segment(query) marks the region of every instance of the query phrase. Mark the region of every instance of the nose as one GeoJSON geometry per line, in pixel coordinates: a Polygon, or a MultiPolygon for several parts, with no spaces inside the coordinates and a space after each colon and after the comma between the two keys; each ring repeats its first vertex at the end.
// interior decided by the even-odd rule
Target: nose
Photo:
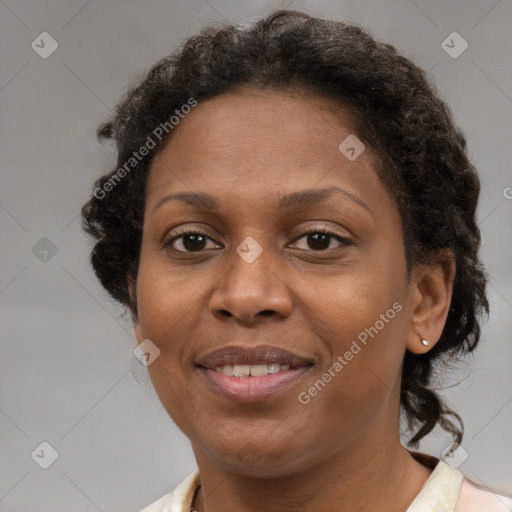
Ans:
{"type": "Polygon", "coordinates": [[[282,273],[278,271],[279,266],[271,264],[273,256],[271,248],[265,248],[254,261],[244,259],[238,252],[234,251],[227,263],[227,270],[220,279],[210,299],[210,309],[213,314],[220,319],[233,318],[244,324],[253,324],[265,317],[285,318],[291,314],[293,305],[291,294],[284,282],[282,273]]]}

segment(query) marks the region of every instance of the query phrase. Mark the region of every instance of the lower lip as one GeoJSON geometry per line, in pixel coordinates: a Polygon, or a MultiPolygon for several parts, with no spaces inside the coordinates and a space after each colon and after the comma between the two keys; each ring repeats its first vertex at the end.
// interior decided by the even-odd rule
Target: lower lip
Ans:
{"type": "Polygon", "coordinates": [[[313,365],[303,367],[295,368],[259,377],[241,377],[229,376],[217,371],[200,367],[201,372],[215,391],[226,397],[238,402],[249,403],[264,400],[292,385],[298,381],[313,365]]]}

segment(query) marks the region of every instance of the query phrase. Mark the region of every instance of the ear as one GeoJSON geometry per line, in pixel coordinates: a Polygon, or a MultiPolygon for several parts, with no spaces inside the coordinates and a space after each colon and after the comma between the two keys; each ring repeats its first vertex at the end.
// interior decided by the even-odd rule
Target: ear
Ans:
{"type": "Polygon", "coordinates": [[[138,319],[137,302],[136,282],[132,278],[128,278],[127,283],[129,298],[130,302],[129,307],[130,311],[136,339],[139,345],[144,339],[142,335],[139,318],[138,319]]]}
{"type": "Polygon", "coordinates": [[[141,330],[140,322],[137,316],[132,313],[132,322],[134,327],[134,331],[137,343],[138,344],[140,344],[144,339],[141,330]]]}
{"type": "Polygon", "coordinates": [[[411,280],[410,299],[410,326],[406,344],[406,349],[415,354],[424,354],[433,348],[440,338],[446,322],[451,302],[453,284],[456,270],[455,262],[451,251],[442,251],[437,263],[430,265],[421,265],[414,269],[411,280]],[[422,339],[428,341],[428,345],[422,344],[422,339]]]}

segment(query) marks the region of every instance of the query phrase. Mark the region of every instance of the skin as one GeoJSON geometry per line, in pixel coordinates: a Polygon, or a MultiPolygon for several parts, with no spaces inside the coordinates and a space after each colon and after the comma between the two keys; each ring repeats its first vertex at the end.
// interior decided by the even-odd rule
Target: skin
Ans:
{"type": "Polygon", "coordinates": [[[377,175],[375,155],[369,147],[354,161],[349,161],[337,147],[354,130],[351,117],[331,101],[304,91],[260,91],[246,88],[202,102],[176,126],[168,143],[153,160],[148,181],[139,273],[136,288],[137,308],[134,319],[137,342],[150,339],[162,352],[148,368],[155,390],[171,418],[190,440],[200,472],[201,486],[192,506],[199,512],[262,511],[378,510],[382,512],[406,510],[432,472],[405,451],[399,439],[399,395],[401,370],[405,349],[419,354],[431,349],[441,335],[450,304],[454,266],[415,267],[408,276],[401,220],[396,203],[377,175]],[[241,405],[214,392],[194,364],[200,355],[231,344],[253,346],[270,343],[316,361],[314,367],[294,385],[265,401],[241,405]],[[307,390],[345,353],[360,333],[376,323],[396,301],[403,307],[308,404],[299,403],[298,394],[307,390]],[[278,208],[281,195],[303,190],[339,187],[367,205],[336,192],[315,205],[291,211],[278,208]],[[213,195],[221,205],[217,212],[209,212],[174,199],[157,206],[168,194],[187,191],[213,195]],[[234,250],[250,235],[264,250],[250,265],[234,250]],[[194,246],[186,236],[163,248],[165,241],[179,234],[179,228],[195,228],[207,237],[194,246]],[[335,235],[320,242],[303,233],[326,228],[335,235]],[[348,240],[350,244],[339,243],[336,234],[348,240]],[[428,347],[421,345],[421,338],[431,341],[428,347]],[[251,464],[241,455],[251,453],[251,464]]]}

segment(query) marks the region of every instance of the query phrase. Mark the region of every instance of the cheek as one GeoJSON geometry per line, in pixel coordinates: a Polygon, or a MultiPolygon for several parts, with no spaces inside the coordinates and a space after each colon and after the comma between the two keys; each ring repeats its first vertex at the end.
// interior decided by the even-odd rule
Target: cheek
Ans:
{"type": "Polygon", "coordinates": [[[407,325],[404,301],[407,289],[398,272],[387,271],[381,267],[373,272],[367,268],[363,271],[356,271],[325,280],[313,295],[305,282],[302,287],[306,322],[325,348],[324,363],[307,383],[315,389],[305,390],[324,395],[317,403],[318,408],[326,407],[343,415],[350,413],[354,419],[358,416],[362,420],[371,410],[382,406],[385,398],[400,382],[399,372],[405,348],[406,331],[407,325]],[[324,389],[322,383],[328,381],[324,389]]]}
{"type": "Polygon", "coordinates": [[[314,279],[297,276],[294,280],[295,291],[306,323],[318,337],[326,341],[332,352],[332,356],[339,355],[348,350],[352,340],[360,340],[362,344],[368,339],[389,337],[403,320],[403,306],[404,294],[408,292],[405,283],[400,280],[399,273],[384,269],[382,264],[374,269],[367,265],[362,268],[356,266],[337,272],[335,268],[330,275],[314,279]]]}
{"type": "Polygon", "coordinates": [[[141,338],[150,340],[160,351],[159,356],[147,367],[156,392],[167,410],[178,413],[184,406],[182,400],[187,401],[185,372],[189,368],[184,368],[185,352],[187,347],[186,340],[193,338],[200,303],[197,299],[200,294],[198,283],[165,269],[157,262],[142,255],[137,282],[137,303],[141,338]]]}
{"type": "Polygon", "coordinates": [[[186,269],[182,273],[172,268],[158,257],[148,256],[142,251],[137,284],[137,295],[138,311],[142,334],[146,337],[164,343],[161,349],[176,348],[176,344],[170,342],[181,330],[185,329],[187,324],[194,315],[198,305],[198,298],[205,289],[200,280],[194,280],[186,269]]]}

